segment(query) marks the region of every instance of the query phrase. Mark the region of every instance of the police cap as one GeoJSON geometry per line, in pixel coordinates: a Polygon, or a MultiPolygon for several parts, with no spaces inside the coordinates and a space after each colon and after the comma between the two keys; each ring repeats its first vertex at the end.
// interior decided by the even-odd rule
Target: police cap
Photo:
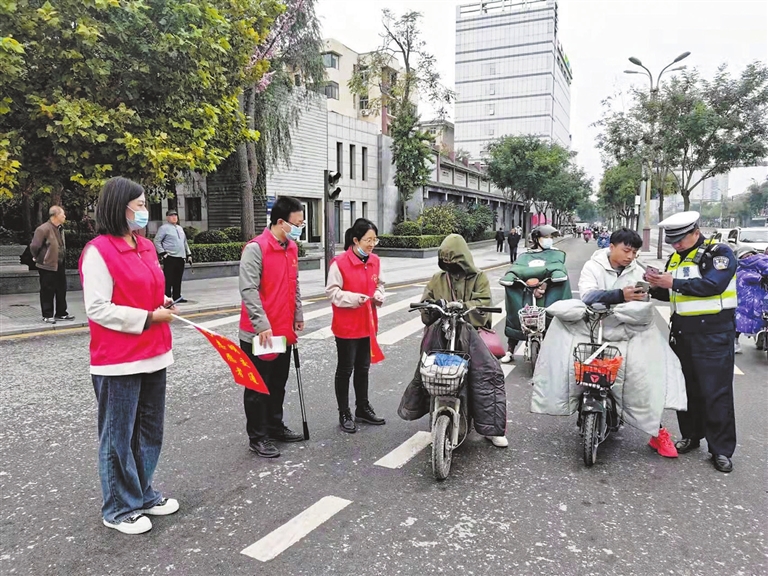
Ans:
{"type": "Polygon", "coordinates": [[[665,233],[665,243],[672,244],[680,241],[686,236],[698,228],[698,223],[700,216],[699,212],[695,211],[685,211],[673,215],[659,223],[659,227],[664,229],[665,233]]]}

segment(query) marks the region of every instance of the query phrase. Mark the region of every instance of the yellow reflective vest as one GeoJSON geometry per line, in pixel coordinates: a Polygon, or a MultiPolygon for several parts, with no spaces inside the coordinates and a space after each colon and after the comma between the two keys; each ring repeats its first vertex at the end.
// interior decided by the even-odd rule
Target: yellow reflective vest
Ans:
{"type": "MultiPolygon", "coordinates": [[[[673,313],[684,316],[714,315],[726,309],[735,309],[737,305],[737,299],[736,276],[734,275],[725,291],[720,294],[704,297],[686,295],[670,290],[670,301],[673,313]]],[[[675,279],[680,279],[684,280],[702,277],[699,267],[699,263],[709,245],[717,243],[711,239],[709,239],[696,249],[691,251],[683,260],[677,251],[672,256],[667,266],[667,271],[671,273],[675,279]]]]}

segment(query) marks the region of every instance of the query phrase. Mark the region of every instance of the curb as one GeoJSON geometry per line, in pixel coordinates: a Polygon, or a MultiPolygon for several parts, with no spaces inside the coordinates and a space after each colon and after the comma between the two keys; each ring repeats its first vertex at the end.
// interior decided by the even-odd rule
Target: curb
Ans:
{"type": "MultiPolygon", "coordinates": [[[[24,328],[12,329],[0,332],[0,341],[14,337],[29,334],[35,334],[40,336],[86,328],[88,327],[88,321],[82,321],[52,326],[43,326],[31,328],[24,328]]],[[[229,305],[224,304],[211,306],[195,306],[185,310],[181,317],[187,317],[195,314],[228,310],[239,309],[241,302],[239,302],[229,305]]],[[[431,273],[429,276],[412,279],[402,283],[389,286],[391,288],[428,281],[432,277],[431,273]]],[[[318,293],[303,295],[302,299],[306,300],[325,297],[325,292],[318,292],[318,293]]],[[[480,269],[483,271],[491,271],[503,267],[511,265],[510,263],[507,262],[480,269]]],[[[559,244],[568,238],[563,237],[554,243],[559,244]]]]}

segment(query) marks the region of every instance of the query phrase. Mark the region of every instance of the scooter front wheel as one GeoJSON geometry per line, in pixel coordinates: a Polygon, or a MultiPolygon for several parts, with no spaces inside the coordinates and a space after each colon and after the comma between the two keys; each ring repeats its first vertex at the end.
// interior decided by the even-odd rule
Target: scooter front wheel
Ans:
{"type": "Polygon", "coordinates": [[[596,461],[599,442],[600,426],[601,415],[597,413],[592,412],[585,415],[583,419],[583,458],[586,466],[591,467],[596,461]]]}
{"type": "Polygon", "coordinates": [[[433,428],[432,435],[432,462],[433,474],[437,480],[443,480],[447,478],[449,474],[452,460],[452,453],[453,449],[452,440],[452,429],[453,425],[452,420],[447,414],[441,414],[437,419],[433,428]]]}
{"type": "Polygon", "coordinates": [[[539,354],[541,344],[538,340],[534,339],[530,343],[530,358],[532,367],[532,371],[536,370],[535,369],[539,354]]]}

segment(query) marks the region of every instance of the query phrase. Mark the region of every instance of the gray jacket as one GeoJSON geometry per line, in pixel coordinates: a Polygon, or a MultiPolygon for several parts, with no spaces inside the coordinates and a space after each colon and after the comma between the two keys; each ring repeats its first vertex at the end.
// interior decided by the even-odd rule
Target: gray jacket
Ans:
{"type": "Polygon", "coordinates": [[[181,226],[166,222],[159,228],[154,240],[154,244],[159,255],[165,253],[169,256],[186,259],[191,253],[185,233],[181,226]]]}
{"type": "MultiPolygon", "coordinates": [[[[239,288],[241,297],[256,334],[260,333],[271,328],[263,307],[259,293],[263,268],[263,263],[261,247],[256,241],[247,244],[241,256],[239,271],[239,288]]],[[[294,318],[294,322],[303,322],[303,314],[299,282],[297,277],[295,300],[296,304],[294,318]]],[[[244,341],[252,342],[255,335],[240,329],[239,338],[244,341]]]]}

